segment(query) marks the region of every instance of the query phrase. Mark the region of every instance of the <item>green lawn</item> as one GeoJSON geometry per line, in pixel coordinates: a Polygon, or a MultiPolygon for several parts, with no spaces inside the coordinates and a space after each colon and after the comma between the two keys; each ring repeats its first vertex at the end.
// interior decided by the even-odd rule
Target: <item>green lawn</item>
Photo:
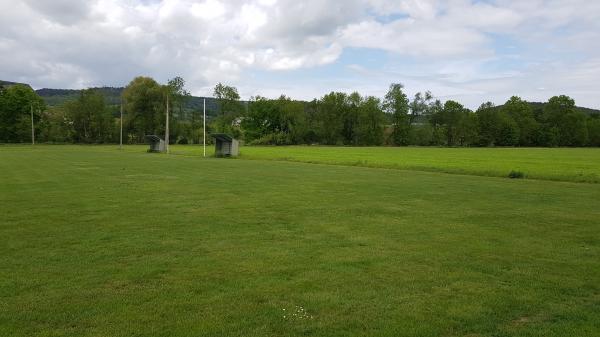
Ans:
{"type": "MultiPolygon", "coordinates": [[[[380,168],[495,177],[507,177],[511,171],[523,172],[528,179],[593,183],[600,183],[600,148],[449,148],[427,147],[338,147],[316,146],[249,146],[242,147],[240,159],[269,160],[380,168]]],[[[202,147],[197,145],[171,145],[171,151],[173,155],[202,156],[202,147]]],[[[128,152],[144,152],[148,145],[127,145],[124,150],[128,152]]],[[[116,146],[96,147],[96,150],[114,151],[116,146]]],[[[213,156],[213,148],[211,144],[207,148],[207,156],[213,156]]]]}
{"type": "MultiPolygon", "coordinates": [[[[497,336],[600,336],[600,185],[538,180],[511,180],[503,178],[347,166],[319,165],[280,161],[208,159],[197,157],[198,147],[174,147],[172,156],[144,153],[144,147],[130,147],[120,153],[115,146],[0,146],[0,336],[497,336]]],[[[396,149],[349,149],[319,148],[314,157],[349,158],[362,151],[383,160],[388,153],[418,161],[418,150],[430,161],[452,158],[463,149],[396,149]]],[[[583,157],[598,156],[597,150],[526,150],[527,154],[551,154],[540,163],[531,157],[530,167],[547,175],[546,163],[561,169],[560,175],[573,176],[568,167],[579,167],[583,157]]],[[[310,147],[289,148],[243,148],[243,158],[269,157],[290,152],[309,154],[310,147]]],[[[598,160],[584,172],[598,174],[598,160]]],[[[490,158],[504,150],[492,149],[490,158]]],[[[475,165],[465,158],[467,168],[475,165]]]]}
{"type": "MultiPolygon", "coordinates": [[[[401,148],[387,147],[328,147],[306,146],[291,146],[287,147],[242,147],[243,158],[260,159],[269,159],[316,163],[388,168],[436,172],[505,177],[513,170],[523,172],[528,178],[550,180],[600,183],[600,148],[594,148],[458,148],[408,147],[401,148]]],[[[197,147],[188,147],[187,151],[196,151],[197,147]]]]}

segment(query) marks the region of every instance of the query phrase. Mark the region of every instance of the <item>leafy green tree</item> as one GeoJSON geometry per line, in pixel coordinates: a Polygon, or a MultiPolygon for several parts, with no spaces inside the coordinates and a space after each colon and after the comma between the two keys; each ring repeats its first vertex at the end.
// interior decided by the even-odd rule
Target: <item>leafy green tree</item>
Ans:
{"type": "Polygon", "coordinates": [[[382,145],[384,140],[384,131],[385,115],[381,107],[381,103],[379,99],[373,96],[369,96],[361,99],[358,108],[358,121],[356,131],[357,138],[356,145],[367,145],[371,146],[376,145],[382,145]]]}
{"type": "Polygon", "coordinates": [[[47,142],[69,143],[74,142],[73,133],[72,122],[68,117],[64,105],[47,108],[47,110],[42,113],[42,119],[39,136],[42,141],[47,142]]]}
{"type": "Polygon", "coordinates": [[[446,137],[446,128],[443,124],[442,116],[444,107],[440,100],[436,100],[430,104],[427,116],[427,120],[429,124],[432,128],[432,136],[431,145],[435,145],[439,146],[441,145],[445,145],[447,140],[446,137]]]}
{"type": "Polygon", "coordinates": [[[169,138],[170,142],[187,144],[189,139],[193,138],[193,133],[192,129],[195,127],[200,127],[199,123],[188,122],[185,106],[192,96],[185,88],[185,80],[181,77],[175,77],[167,82],[165,89],[165,95],[168,95],[170,108],[169,114],[170,114],[169,138]]]}
{"type": "Polygon", "coordinates": [[[236,88],[232,86],[229,86],[219,83],[214,87],[213,95],[216,99],[218,104],[219,115],[213,123],[214,129],[219,132],[232,133],[235,137],[242,133],[235,124],[236,120],[241,116],[244,110],[244,106],[240,101],[240,96],[236,88]]]}
{"type": "Polygon", "coordinates": [[[499,131],[499,127],[500,123],[499,118],[496,107],[490,101],[481,105],[476,112],[477,116],[478,128],[478,133],[479,137],[478,144],[482,146],[492,146],[496,144],[499,131]]]}
{"type": "Polygon", "coordinates": [[[564,115],[570,114],[575,112],[575,101],[571,98],[562,94],[561,96],[557,96],[551,97],[547,103],[544,107],[543,112],[543,116],[544,120],[554,126],[560,124],[564,115]]]}
{"type": "Polygon", "coordinates": [[[273,101],[263,97],[258,96],[251,99],[248,106],[248,111],[241,124],[244,131],[244,137],[247,142],[251,143],[260,138],[277,132],[279,114],[273,101]]]}
{"type": "Polygon", "coordinates": [[[559,146],[560,142],[560,131],[558,127],[554,126],[544,125],[544,127],[540,130],[538,143],[542,146],[549,147],[555,147],[559,146]]]}
{"type": "Polygon", "coordinates": [[[505,113],[513,119],[519,130],[519,136],[518,145],[523,146],[531,146],[535,145],[539,128],[539,124],[534,117],[533,109],[529,103],[516,96],[512,96],[504,105],[501,112],[505,113]]]}
{"type": "Polygon", "coordinates": [[[587,145],[588,141],[588,136],[587,117],[584,113],[577,111],[573,113],[567,114],[563,116],[560,128],[560,146],[577,146],[579,147],[587,145]]]}
{"type": "Polygon", "coordinates": [[[591,115],[587,122],[588,132],[588,144],[589,146],[600,147],[600,114],[591,115]]]}
{"type": "Polygon", "coordinates": [[[304,143],[308,127],[304,106],[303,102],[295,101],[283,95],[278,100],[278,104],[281,108],[282,113],[281,124],[281,130],[285,134],[286,144],[299,144],[304,143]]]}
{"type": "Polygon", "coordinates": [[[35,131],[37,134],[40,128],[41,114],[46,108],[44,101],[28,86],[18,84],[5,88],[0,86],[0,142],[31,142],[31,112],[33,107],[33,115],[35,131]]]}
{"type": "Polygon", "coordinates": [[[73,132],[72,136],[74,141],[80,143],[97,143],[110,142],[113,134],[114,123],[114,119],[106,106],[104,96],[100,93],[92,89],[81,90],[79,97],[76,100],[67,102],[64,107],[66,113],[66,117],[70,122],[73,132]]]}
{"type": "Polygon", "coordinates": [[[502,111],[498,111],[498,128],[496,137],[496,145],[501,146],[513,146],[518,145],[520,137],[520,132],[517,124],[511,116],[502,111]]]}
{"type": "Polygon", "coordinates": [[[306,116],[304,112],[304,105],[302,102],[294,101],[283,95],[276,100],[272,100],[261,97],[254,98],[249,104],[248,112],[244,117],[241,123],[246,141],[257,144],[269,144],[273,145],[296,144],[303,143],[307,128],[306,116]]]}
{"type": "Polygon", "coordinates": [[[421,92],[416,93],[413,99],[409,104],[410,112],[410,124],[413,125],[417,120],[420,116],[425,116],[429,114],[430,108],[433,101],[433,95],[429,90],[424,93],[419,93],[421,92]]]}
{"type": "Polygon", "coordinates": [[[385,112],[391,115],[393,128],[392,135],[392,140],[395,145],[408,145],[410,138],[410,119],[408,114],[409,112],[409,101],[407,96],[403,91],[404,85],[395,83],[390,85],[389,89],[385,96],[383,104],[385,112]]]}
{"type": "Polygon", "coordinates": [[[460,146],[469,146],[476,145],[478,141],[477,122],[477,115],[471,111],[466,108],[457,125],[456,136],[457,141],[460,146]]]}
{"type": "Polygon", "coordinates": [[[330,145],[343,144],[344,138],[342,134],[343,126],[343,119],[347,109],[347,97],[346,93],[332,92],[324,96],[318,101],[317,107],[318,129],[317,133],[320,142],[330,145]]]}
{"type": "Polygon", "coordinates": [[[172,111],[179,117],[183,119],[187,117],[185,109],[186,103],[190,100],[191,96],[190,92],[185,89],[185,80],[181,77],[178,76],[168,81],[167,86],[166,84],[168,95],[169,93],[170,104],[173,108],[172,111]]]}
{"type": "Polygon", "coordinates": [[[519,137],[520,133],[518,125],[506,109],[499,109],[489,102],[481,105],[476,113],[477,117],[478,145],[483,146],[514,146],[519,144],[519,137]]]}
{"type": "Polygon", "coordinates": [[[432,115],[432,120],[436,126],[444,127],[445,141],[446,146],[454,146],[459,144],[462,128],[461,124],[463,120],[467,115],[469,111],[461,104],[455,101],[450,100],[445,102],[442,109],[434,109],[434,115],[432,115]]]}
{"type": "Polygon", "coordinates": [[[434,129],[430,123],[428,122],[418,125],[413,125],[411,129],[411,144],[421,146],[429,146],[435,144],[433,136],[434,136],[434,129]]]}
{"type": "Polygon", "coordinates": [[[348,96],[344,103],[342,120],[342,129],[343,143],[349,145],[359,145],[359,134],[358,130],[359,126],[359,110],[362,103],[362,98],[358,92],[354,92],[348,96]]]}
{"type": "Polygon", "coordinates": [[[563,146],[582,146],[586,144],[588,135],[586,120],[586,116],[582,113],[576,110],[575,101],[571,98],[564,95],[551,97],[544,107],[543,114],[543,118],[546,130],[550,130],[554,128],[558,130],[558,145],[563,146]]]}
{"type": "Polygon", "coordinates": [[[312,144],[321,143],[319,134],[321,126],[321,123],[319,113],[320,109],[319,108],[320,101],[314,98],[313,100],[304,104],[304,112],[306,120],[307,129],[305,134],[304,139],[307,144],[312,144]]]}
{"type": "Polygon", "coordinates": [[[145,135],[152,134],[164,134],[165,114],[165,93],[164,88],[153,79],[148,77],[135,77],[123,91],[122,97],[125,109],[124,128],[124,139],[126,133],[135,142],[143,142],[145,135]]]}

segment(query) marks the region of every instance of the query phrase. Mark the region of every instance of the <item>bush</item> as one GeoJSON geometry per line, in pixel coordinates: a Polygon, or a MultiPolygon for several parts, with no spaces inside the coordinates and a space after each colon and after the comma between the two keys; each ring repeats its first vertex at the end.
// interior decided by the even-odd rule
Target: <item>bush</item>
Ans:
{"type": "Polygon", "coordinates": [[[271,133],[254,140],[249,144],[254,145],[286,145],[289,143],[286,138],[286,135],[282,133],[271,133]]]}
{"type": "Polygon", "coordinates": [[[525,178],[525,174],[523,172],[519,171],[512,170],[509,174],[508,177],[512,179],[521,179],[525,178]]]}

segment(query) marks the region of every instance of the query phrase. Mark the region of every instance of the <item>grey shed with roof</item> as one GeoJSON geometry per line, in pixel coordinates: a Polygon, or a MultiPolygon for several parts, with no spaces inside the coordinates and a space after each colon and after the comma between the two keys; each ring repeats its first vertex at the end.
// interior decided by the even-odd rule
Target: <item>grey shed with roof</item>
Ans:
{"type": "Polygon", "coordinates": [[[214,134],[210,135],[215,139],[215,157],[237,157],[239,154],[239,141],[231,136],[227,134],[214,134]]]}
{"type": "Polygon", "coordinates": [[[149,142],[150,146],[148,152],[165,152],[165,141],[159,137],[155,135],[146,135],[145,137],[148,142],[149,142]]]}

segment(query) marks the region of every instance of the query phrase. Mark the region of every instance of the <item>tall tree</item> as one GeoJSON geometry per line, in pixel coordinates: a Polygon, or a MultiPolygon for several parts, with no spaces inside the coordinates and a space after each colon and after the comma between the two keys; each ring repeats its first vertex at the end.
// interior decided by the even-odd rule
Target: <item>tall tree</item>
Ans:
{"type": "Polygon", "coordinates": [[[539,128],[539,124],[535,119],[531,105],[517,96],[513,96],[502,106],[502,111],[512,118],[516,124],[519,130],[519,136],[518,145],[523,146],[531,146],[536,143],[537,135],[539,128]]]}
{"type": "Polygon", "coordinates": [[[469,111],[461,104],[455,101],[450,100],[445,102],[443,108],[435,111],[436,115],[432,116],[435,123],[443,127],[447,146],[454,146],[458,144],[461,129],[459,127],[462,120],[466,116],[469,111]]]}
{"type": "Polygon", "coordinates": [[[185,80],[181,77],[178,76],[168,81],[167,86],[171,104],[174,108],[173,110],[177,113],[180,118],[186,118],[185,113],[185,106],[191,97],[190,92],[185,89],[185,80]]]}
{"type": "Polygon", "coordinates": [[[32,88],[26,85],[17,84],[5,88],[0,85],[0,142],[31,142],[31,115],[33,110],[33,121],[36,134],[39,130],[39,123],[41,119],[41,111],[44,111],[46,107],[44,102],[35,92],[32,88]]]}
{"type": "Polygon", "coordinates": [[[483,104],[478,108],[476,112],[477,116],[479,138],[478,143],[482,146],[492,146],[496,144],[496,140],[498,135],[498,127],[500,123],[497,112],[497,109],[492,102],[488,102],[483,104]]]}
{"type": "Polygon", "coordinates": [[[165,104],[164,88],[153,79],[148,77],[135,77],[125,89],[122,94],[124,102],[125,112],[125,118],[127,133],[137,142],[143,142],[145,135],[152,134],[164,134],[165,104]]]}
{"type": "Polygon", "coordinates": [[[390,85],[388,92],[386,93],[383,105],[385,112],[391,115],[393,127],[392,136],[393,143],[396,145],[408,145],[410,137],[410,119],[408,115],[409,111],[409,101],[406,94],[403,91],[404,86],[401,84],[395,83],[390,85]]]}
{"type": "Polygon", "coordinates": [[[336,92],[332,92],[324,96],[318,101],[317,108],[317,117],[319,122],[318,127],[318,133],[320,142],[330,145],[343,144],[344,140],[342,133],[344,116],[348,107],[347,101],[349,96],[344,93],[336,92]]]}
{"type": "Polygon", "coordinates": [[[382,145],[384,140],[384,128],[385,116],[383,111],[381,108],[381,103],[379,99],[371,95],[360,100],[357,132],[357,141],[358,145],[382,145]]]}
{"type": "Polygon", "coordinates": [[[505,109],[500,109],[494,106],[492,103],[488,102],[481,105],[476,113],[477,117],[478,145],[483,146],[511,146],[518,145],[519,141],[519,129],[517,124],[511,115],[507,113],[505,109]]]}
{"type": "Polygon", "coordinates": [[[421,92],[416,93],[413,99],[410,103],[410,124],[413,125],[417,120],[421,116],[427,115],[429,113],[430,107],[433,102],[433,95],[429,90],[424,93],[419,93],[421,92]]]}
{"type": "Polygon", "coordinates": [[[498,111],[498,126],[496,138],[496,145],[501,146],[513,146],[518,145],[520,137],[520,131],[518,125],[511,116],[506,113],[502,111],[498,111]]]}
{"type": "Polygon", "coordinates": [[[282,95],[277,100],[271,100],[261,97],[254,98],[249,104],[248,113],[245,115],[241,125],[244,130],[244,134],[247,141],[259,144],[281,145],[288,144],[298,144],[303,142],[307,130],[306,117],[304,110],[304,105],[302,102],[294,101],[287,97],[282,95]]]}
{"type": "Polygon", "coordinates": [[[214,87],[213,95],[217,100],[219,112],[219,117],[214,122],[214,128],[220,132],[232,133],[237,136],[240,132],[234,124],[237,118],[243,114],[244,108],[240,101],[240,96],[236,88],[232,86],[229,86],[219,83],[214,87]]]}
{"type": "Polygon", "coordinates": [[[595,114],[591,116],[590,117],[587,122],[588,130],[588,144],[589,146],[600,147],[600,114],[595,114]]]}
{"type": "Polygon", "coordinates": [[[64,103],[63,105],[51,107],[42,113],[41,129],[39,133],[39,139],[44,142],[52,142],[65,143],[74,142],[73,128],[73,124],[68,116],[64,103]]]}
{"type": "Polygon", "coordinates": [[[546,130],[549,130],[550,134],[549,138],[558,133],[558,145],[565,146],[584,146],[587,142],[588,134],[586,122],[586,116],[582,113],[576,110],[575,105],[575,101],[571,98],[564,95],[551,97],[544,107],[543,114],[546,130]]]}
{"type": "Polygon", "coordinates": [[[105,103],[105,99],[103,95],[97,91],[92,89],[87,89],[80,92],[79,97],[75,100],[67,102],[64,107],[66,113],[66,117],[70,120],[73,132],[73,141],[80,143],[97,143],[110,142],[113,134],[114,120],[105,103]]]}
{"type": "Polygon", "coordinates": [[[358,145],[359,141],[359,136],[358,132],[359,124],[359,113],[360,107],[362,103],[362,98],[358,92],[354,92],[349,95],[348,96],[343,108],[342,135],[344,139],[343,142],[348,145],[358,145]]]}
{"type": "Polygon", "coordinates": [[[589,137],[587,123],[587,116],[583,113],[579,111],[575,111],[574,113],[566,114],[562,119],[561,125],[559,129],[560,131],[560,146],[575,146],[579,147],[587,145],[589,137]]]}
{"type": "Polygon", "coordinates": [[[456,140],[459,146],[468,146],[477,145],[478,140],[477,123],[477,115],[468,109],[465,109],[463,114],[458,123],[456,133],[456,140]]]}

